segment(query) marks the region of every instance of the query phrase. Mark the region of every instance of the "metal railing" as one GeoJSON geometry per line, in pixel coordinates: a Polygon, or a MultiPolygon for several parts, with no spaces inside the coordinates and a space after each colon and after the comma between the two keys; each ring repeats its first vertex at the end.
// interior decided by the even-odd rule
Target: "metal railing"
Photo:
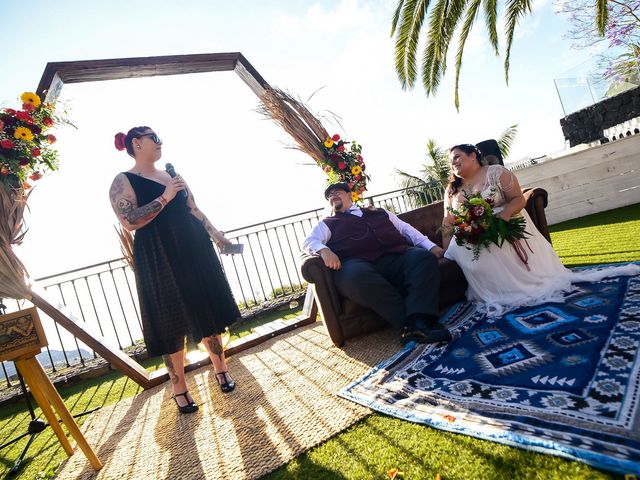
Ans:
{"type": "MultiPolygon", "coordinates": [[[[306,285],[300,274],[297,263],[304,240],[318,221],[328,212],[328,208],[319,208],[246,226],[226,232],[226,236],[234,243],[245,244],[243,255],[220,255],[221,262],[231,289],[243,315],[265,303],[305,292],[306,285]]],[[[141,322],[133,272],[123,259],[116,259],[36,279],[35,284],[46,291],[52,301],[62,303],[92,330],[121,350],[136,347],[143,348],[141,322]]],[[[43,313],[41,320],[50,346],[38,357],[45,368],[54,374],[61,369],[85,364],[89,360],[97,358],[97,354],[43,313]]],[[[386,208],[397,214],[442,199],[442,188],[423,191],[400,189],[366,198],[364,203],[386,208]]],[[[8,387],[12,386],[11,378],[15,371],[12,363],[1,362],[1,372],[8,387]]],[[[24,302],[8,302],[10,312],[25,307],[24,302]]]]}

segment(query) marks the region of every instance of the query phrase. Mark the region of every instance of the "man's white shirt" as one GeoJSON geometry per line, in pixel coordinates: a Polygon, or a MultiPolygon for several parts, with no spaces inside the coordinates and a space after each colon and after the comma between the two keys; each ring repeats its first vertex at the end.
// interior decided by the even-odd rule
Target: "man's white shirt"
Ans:
{"type": "MultiPolygon", "coordinates": [[[[414,246],[431,250],[436,244],[409,224],[401,220],[394,214],[386,209],[382,209],[387,213],[391,222],[398,231],[414,246]]],[[[314,254],[326,247],[331,237],[331,232],[325,221],[320,221],[305,240],[303,244],[303,251],[309,254],[314,254]]],[[[345,212],[362,218],[363,213],[360,207],[352,207],[345,212]]]]}

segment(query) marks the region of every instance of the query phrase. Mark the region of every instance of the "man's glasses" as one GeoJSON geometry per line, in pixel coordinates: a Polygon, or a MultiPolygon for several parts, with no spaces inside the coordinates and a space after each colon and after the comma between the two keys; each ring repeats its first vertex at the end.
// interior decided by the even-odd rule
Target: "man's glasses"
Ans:
{"type": "Polygon", "coordinates": [[[148,136],[154,143],[158,145],[162,145],[162,140],[158,137],[156,133],[146,133],[148,134],[143,134],[138,137],[139,138],[148,136]]]}

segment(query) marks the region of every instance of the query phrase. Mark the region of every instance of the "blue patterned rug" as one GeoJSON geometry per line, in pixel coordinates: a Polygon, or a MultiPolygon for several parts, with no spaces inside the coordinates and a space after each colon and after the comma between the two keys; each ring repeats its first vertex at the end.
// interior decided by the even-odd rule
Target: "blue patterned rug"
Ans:
{"type": "Polygon", "coordinates": [[[455,336],[449,345],[439,347],[410,344],[403,350],[342,390],[339,395],[383,413],[445,430],[582,461],[593,466],[621,473],[640,473],[640,276],[632,277],[615,277],[595,283],[580,283],[564,303],[551,303],[515,310],[491,321],[475,311],[470,303],[457,304],[447,314],[446,321],[455,336]]]}

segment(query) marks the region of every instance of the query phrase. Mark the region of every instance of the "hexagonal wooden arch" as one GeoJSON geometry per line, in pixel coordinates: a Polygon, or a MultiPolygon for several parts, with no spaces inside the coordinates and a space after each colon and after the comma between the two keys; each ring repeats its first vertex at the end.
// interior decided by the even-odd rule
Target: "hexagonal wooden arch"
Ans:
{"type": "MultiPolygon", "coordinates": [[[[57,99],[64,84],[166,75],[173,75],[222,71],[235,71],[256,95],[260,98],[269,86],[265,80],[240,52],[224,53],[198,54],[61,62],[49,62],[45,68],[36,92],[44,101],[53,102],[57,99]]],[[[151,374],[120,350],[112,348],[103,338],[91,332],[62,304],[55,305],[46,298],[46,294],[41,291],[32,291],[31,301],[55,321],[90,347],[106,360],[144,388],[149,388],[165,381],[169,377],[164,368],[151,374]]],[[[310,298],[305,305],[305,319],[282,331],[308,323],[315,320],[317,309],[310,298]]],[[[234,349],[234,354],[259,342],[254,341],[234,349]]],[[[270,336],[282,332],[271,332],[270,336]]]]}
{"type": "Polygon", "coordinates": [[[101,81],[129,78],[140,78],[152,76],[215,72],[216,71],[234,71],[259,98],[269,86],[265,80],[240,52],[225,53],[197,54],[96,60],[56,62],[47,63],[36,92],[44,101],[55,102],[64,84],[101,81]]]}

